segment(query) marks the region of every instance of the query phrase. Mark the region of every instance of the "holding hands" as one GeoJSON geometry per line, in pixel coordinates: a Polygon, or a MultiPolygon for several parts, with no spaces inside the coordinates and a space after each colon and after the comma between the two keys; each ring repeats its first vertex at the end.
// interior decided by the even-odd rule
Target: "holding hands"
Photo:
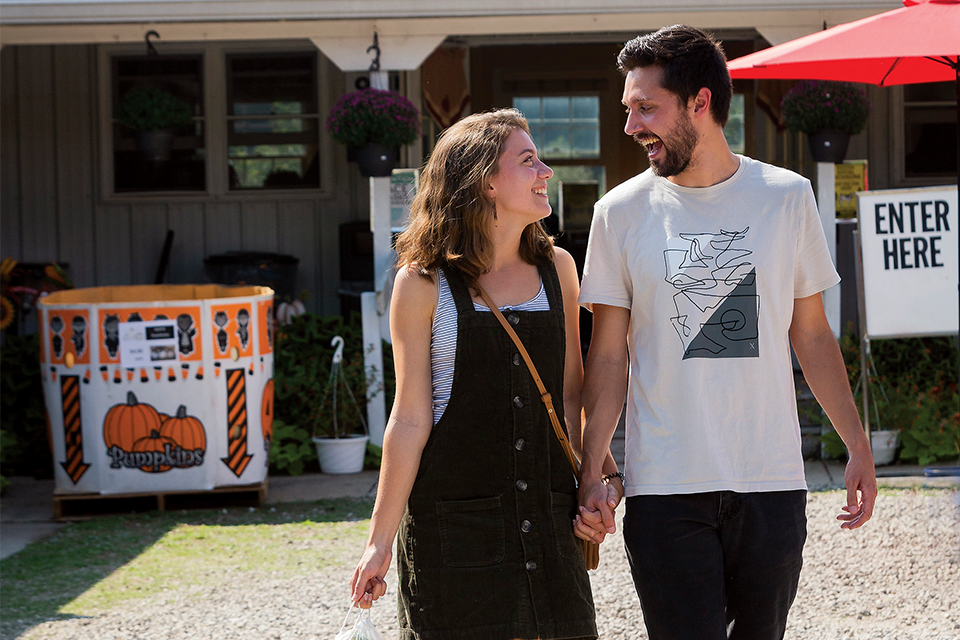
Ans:
{"type": "Polygon", "coordinates": [[[573,522],[574,532],[577,537],[597,543],[602,543],[607,534],[615,533],[616,529],[614,513],[624,494],[622,479],[617,475],[607,481],[582,482],[580,486],[580,501],[579,511],[573,522]]]}

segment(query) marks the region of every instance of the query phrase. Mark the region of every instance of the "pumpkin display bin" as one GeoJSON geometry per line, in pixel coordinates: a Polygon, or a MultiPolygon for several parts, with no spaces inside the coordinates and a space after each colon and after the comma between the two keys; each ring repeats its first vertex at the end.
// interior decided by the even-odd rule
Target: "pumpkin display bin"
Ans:
{"type": "Polygon", "coordinates": [[[272,424],[273,396],[273,291],[265,286],[158,285],[106,287],[58,291],[39,300],[43,389],[51,429],[56,493],[61,494],[131,494],[210,490],[222,487],[262,484],[266,479],[272,424]]]}

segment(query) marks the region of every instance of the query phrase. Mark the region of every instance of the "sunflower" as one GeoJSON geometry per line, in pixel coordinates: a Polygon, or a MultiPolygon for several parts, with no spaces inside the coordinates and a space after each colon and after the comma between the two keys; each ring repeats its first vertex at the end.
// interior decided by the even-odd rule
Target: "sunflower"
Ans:
{"type": "Polygon", "coordinates": [[[13,304],[5,297],[0,297],[0,323],[0,330],[6,330],[12,323],[15,316],[15,309],[13,304]]]}

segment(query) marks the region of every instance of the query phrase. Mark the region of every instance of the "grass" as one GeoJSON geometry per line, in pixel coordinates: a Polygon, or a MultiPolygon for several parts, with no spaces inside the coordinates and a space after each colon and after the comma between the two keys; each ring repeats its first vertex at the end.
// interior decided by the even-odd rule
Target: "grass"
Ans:
{"type": "Polygon", "coordinates": [[[320,567],[341,566],[356,560],[355,554],[365,541],[373,501],[367,499],[342,499],[308,503],[296,503],[258,509],[224,509],[213,511],[187,511],[101,517],[69,525],[50,538],[31,544],[19,553],[0,561],[0,638],[14,638],[37,623],[77,616],[93,616],[127,602],[150,597],[162,599],[164,592],[214,586],[223,582],[267,576],[308,574],[320,567]]]}

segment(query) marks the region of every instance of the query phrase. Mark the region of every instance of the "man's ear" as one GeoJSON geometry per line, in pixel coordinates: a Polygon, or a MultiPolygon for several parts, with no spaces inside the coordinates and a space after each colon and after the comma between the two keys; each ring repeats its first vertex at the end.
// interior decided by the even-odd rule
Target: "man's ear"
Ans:
{"type": "Polygon", "coordinates": [[[696,95],[692,98],[692,102],[694,117],[698,117],[706,115],[709,116],[710,106],[712,98],[712,93],[708,88],[702,87],[696,95]]]}

